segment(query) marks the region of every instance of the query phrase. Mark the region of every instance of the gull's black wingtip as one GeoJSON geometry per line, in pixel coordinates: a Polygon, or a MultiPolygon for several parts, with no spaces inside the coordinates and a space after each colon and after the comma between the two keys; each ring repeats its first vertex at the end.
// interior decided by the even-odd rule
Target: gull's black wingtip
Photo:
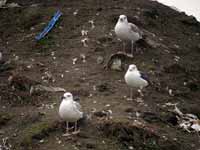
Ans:
{"type": "Polygon", "coordinates": [[[151,83],[149,78],[147,74],[140,72],[140,77],[146,81],[148,82],[149,85],[151,83]]]}

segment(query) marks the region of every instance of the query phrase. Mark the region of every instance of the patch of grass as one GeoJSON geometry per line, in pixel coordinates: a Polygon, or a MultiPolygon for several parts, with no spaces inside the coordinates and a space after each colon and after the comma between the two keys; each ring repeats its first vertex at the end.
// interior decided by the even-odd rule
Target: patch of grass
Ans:
{"type": "Polygon", "coordinates": [[[177,145],[177,143],[173,141],[164,140],[161,138],[160,137],[158,133],[151,132],[151,130],[146,127],[134,125],[129,121],[128,121],[125,119],[113,119],[113,120],[105,122],[102,124],[100,124],[100,128],[103,132],[106,135],[110,138],[112,139],[114,136],[118,142],[119,146],[120,144],[122,145],[122,149],[129,149],[127,148],[131,145],[137,149],[150,150],[165,150],[172,149],[174,150],[178,148],[177,145]]]}
{"type": "Polygon", "coordinates": [[[44,47],[42,48],[48,48],[52,45],[54,44],[53,39],[53,37],[52,36],[49,36],[45,37],[37,42],[39,43],[38,44],[42,46],[44,47]]]}
{"type": "Polygon", "coordinates": [[[55,45],[55,41],[52,35],[47,35],[47,36],[40,40],[36,43],[36,47],[35,50],[40,53],[45,54],[49,52],[55,45]]]}
{"type": "Polygon", "coordinates": [[[4,125],[10,120],[12,119],[13,115],[9,113],[0,113],[0,127],[4,125]]]}
{"type": "Polygon", "coordinates": [[[49,135],[49,132],[53,131],[54,129],[55,131],[56,125],[55,127],[55,122],[51,122],[45,121],[47,122],[41,122],[33,124],[30,126],[29,126],[22,131],[21,136],[20,145],[23,146],[30,146],[33,142],[33,140],[40,140],[45,137],[49,135]]]}
{"type": "Polygon", "coordinates": [[[157,144],[155,140],[151,140],[151,139],[145,144],[144,149],[145,150],[160,150],[160,146],[157,144]]]}

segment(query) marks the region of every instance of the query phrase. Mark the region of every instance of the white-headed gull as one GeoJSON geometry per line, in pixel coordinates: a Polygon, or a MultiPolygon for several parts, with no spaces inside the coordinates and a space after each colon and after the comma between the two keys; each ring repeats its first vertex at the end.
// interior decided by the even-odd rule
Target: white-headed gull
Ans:
{"type": "Polygon", "coordinates": [[[131,89],[130,99],[132,100],[133,95],[132,92],[133,88],[138,90],[138,91],[141,95],[142,96],[141,90],[145,87],[149,85],[149,81],[146,75],[145,75],[139,71],[138,70],[135,64],[131,64],[130,66],[129,64],[129,67],[125,75],[125,81],[126,83],[131,89]]]}
{"type": "Polygon", "coordinates": [[[127,18],[128,17],[124,15],[120,15],[117,23],[115,27],[115,32],[118,38],[122,40],[123,42],[123,48],[125,52],[125,41],[131,41],[131,55],[133,55],[133,46],[135,42],[141,39],[142,39],[142,32],[135,24],[131,23],[128,22],[127,18]]]}
{"type": "Polygon", "coordinates": [[[76,134],[79,133],[79,130],[77,130],[77,121],[82,118],[83,118],[83,112],[80,111],[81,107],[79,103],[73,100],[73,97],[71,93],[67,92],[63,94],[62,101],[59,108],[59,114],[62,119],[66,121],[66,134],[62,135],[64,136],[68,136],[70,135],[69,132],[69,122],[75,122],[74,131],[73,133],[72,131],[72,134],[76,134]]]}

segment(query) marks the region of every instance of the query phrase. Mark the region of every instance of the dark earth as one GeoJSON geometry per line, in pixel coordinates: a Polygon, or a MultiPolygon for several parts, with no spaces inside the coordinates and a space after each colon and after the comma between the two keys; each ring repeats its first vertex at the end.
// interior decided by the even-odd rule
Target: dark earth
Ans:
{"type": "MultiPolygon", "coordinates": [[[[200,150],[200,138],[197,132],[188,133],[179,127],[176,116],[172,111],[175,107],[166,104],[175,104],[184,113],[190,113],[196,115],[200,118],[200,67],[200,25],[194,17],[176,11],[157,2],[145,0],[70,0],[52,1],[47,0],[8,0],[7,3],[15,2],[22,6],[17,8],[0,8],[0,50],[3,54],[3,59],[0,63],[0,150],[6,150],[10,149],[15,150],[84,150],[88,149],[105,150],[200,150]],[[113,30],[118,18],[122,14],[128,15],[128,20],[137,25],[145,33],[148,40],[147,44],[137,43],[140,52],[134,54],[133,58],[123,58],[124,69],[120,71],[113,70],[106,66],[111,56],[122,50],[122,44],[117,38],[113,30]],[[79,122],[80,134],[67,137],[62,136],[65,131],[64,122],[59,118],[58,109],[63,92],[34,91],[30,94],[31,87],[39,84],[64,88],[78,98],[87,117],[79,122]],[[136,64],[139,70],[147,73],[152,84],[143,90],[144,95],[142,99],[135,90],[134,95],[135,100],[127,101],[129,90],[124,80],[124,75],[129,64],[136,64]],[[62,16],[52,31],[41,41],[36,42],[35,37],[47,24],[58,8],[63,12],[62,16]],[[85,48],[81,41],[85,37],[89,39],[85,48]],[[81,36],[81,30],[88,30],[88,35],[81,36]],[[95,21],[93,29],[90,20],[95,21]],[[75,57],[77,61],[73,64],[75,57]]],[[[127,53],[131,46],[127,46],[127,53]]]]}

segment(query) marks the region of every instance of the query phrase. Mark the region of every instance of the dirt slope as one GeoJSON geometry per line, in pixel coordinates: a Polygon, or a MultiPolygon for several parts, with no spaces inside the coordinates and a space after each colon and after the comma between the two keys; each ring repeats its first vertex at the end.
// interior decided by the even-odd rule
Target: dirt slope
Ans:
{"type": "MultiPolygon", "coordinates": [[[[166,106],[165,103],[178,103],[177,107],[184,113],[191,113],[196,115],[200,118],[200,79],[200,44],[200,24],[194,19],[158,3],[145,0],[81,0],[71,1],[67,0],[55,1],[45,0],[41,2],[37,0],[8,0],[8,3],[15,2],[23,7],[17,8],[0,9],[0,50],[3,54],[3,60],[0,64],[0,131],[1,145],[7,139],[3,147],[12,145],[12,149],[67,150],[65,149],[78,150],[92,149],[101,150],[123,150],[127,149],[142,150],[187,150],[200,148],[199,137],[196,132],[189,133],[179,128],[175,114],[171,112],[175,106],[166,106]],[[138,42],[140,53],[134,54],[134,58],[124,60],[125,70],[121,71],[108,70],[104,68],[112,54],[122,51],[122,44],[115,36],[113,29],[120,14],[128,15],[128,20],[136,24],[144,31],[151,43],[148,47],[138,42]],[[60,97],[63,93],[40,92],[30,95],[30,87],[37,84],[64,88],[80,98],[80,102],[84,111],[90,118],[80,123],[81,134],[67,138],[61,136],[64,132],[64,125],[57,114],[60,101],[60,97]],[[134,101],[127,101],[129,90],[124,81],[124,75],[129,64],[135,63],[138,68],[149,75],[152,85],[146,88],[142,99],[138,98],[136,91],[134,101]],[[36,42],[34,38],[45,26],[57,9],[61,10],[63,15],[52,31],[41,42],[36,42]],[[88,37],[87,47],[80,41],[88,37]],[[80,35],[82,30],[87,30],[88,34],[84,36],[80,35]],[[102,63],[98,63],[99,57],[103,58],[102,63]],[[94,21],[94,28],[92,28],[91,20],[94,21]],[[86,55],[86,62],[81,58],[86,55]],[[171,89],[173,94],[168,94],[171,89]],[[77,61],[73,64],[75,57],[77,61]],[[102,113],[103,109],[107,113],[102,113]],[[112,114],[108,115],[111,110],[112,114]]],[[[127,52],[131,49],[127,45],[127,52]]]]}

